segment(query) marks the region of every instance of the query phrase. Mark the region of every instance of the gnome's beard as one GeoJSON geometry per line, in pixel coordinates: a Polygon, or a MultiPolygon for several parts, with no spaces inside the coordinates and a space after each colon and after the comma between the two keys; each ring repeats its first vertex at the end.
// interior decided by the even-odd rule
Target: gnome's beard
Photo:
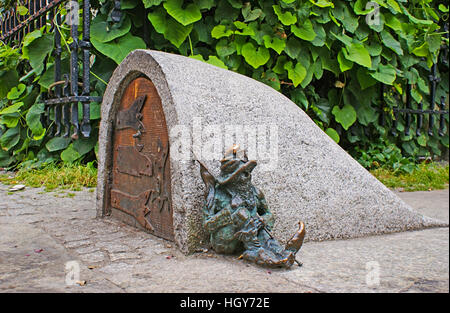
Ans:
{"type": "Polygon", "coordinates": [[[234,194],[238,194],[242,197],[247,198],[253,195],[253,186],[251,182],[251,176],[248,172],[247,174],[249,175],[245,176],[243,175],[238,178],[235,182],[230,184],[227,188],[230,193],[234,195],[234,194]]]}

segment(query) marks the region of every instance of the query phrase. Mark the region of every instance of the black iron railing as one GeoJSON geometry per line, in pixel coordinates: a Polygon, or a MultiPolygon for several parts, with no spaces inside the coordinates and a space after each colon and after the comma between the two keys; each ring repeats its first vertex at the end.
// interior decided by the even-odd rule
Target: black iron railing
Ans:
{"type": "MultiPolygon", "coordinates": [[[[416,108],[413,108],[412,90],[413,86],[410,84],[406,84],[405,89],[406,99],[404,104],[399,94],[395,94],[397,106],[392,109],[393,113],[391,128],[391,135],[398,136],[397,129],[400,119],[404,122],[404,135],[409,137],[413,123],[414,115],[416,119],[414,124],[416,128],[415,135],[420,137],[422,131],[425,127],[424,122],[424,117],[428,116],[427,132],[429,136],[434,136],[434,130],[436,121],[436,117],[439,121],[438,136],[445,136],[445,115],[449,115],[449,109],[446,110],[446,97],[442,96],[436,100],[436,94],[437,86],[441,79],[437,73],[438,63],[434,63],[430,69],[429,82],[430,91],[428,109],[423,110],[423,101],[415,104],[416,108]]],[[[384,103],[386,88],[385,84],[380,86],[380,96],[383,104],[381,108],[380,124],[385,127],[387,115],[384,103]]],[[[442,45],[438,60],[443,66],[447,67],[447,73],[449,64],[448,45],[442,45]]],[[[442,28],[446,34],[444,35],[448,40],[449,34],[449,25],[447,22],[442,28]]]]}
{"type": "MultiPolygon", "coordinates": [[[[50,87],[48,93],[42,95],[41,99],[46,104],[48,120],[53,109],[56,130],[54,136],[62,135],[66,137],[70,135],[73,139],[77,139],[80,133],[85,137],[89,137],[91,133],[90,114],[90,102],[101,102],[102,97],[90,95],[90,31],[91,13],[89,0],[78,1],[58,0],[23,0],[23,5],[28,8],[28,13],[22,16],[17,12],[16,8],[12,8],[3,13],[0,19],[0,40],[7,43],[21,42],[26,34],[42,27],[50,22],[51,30],[54,34],[55,39],[54,56],[54,82],[50,87]],[[67,14],[72,14],[72,23],[70,23],[70,68],[69,73],[62,73],[61,62],[61,34],[59,30],[63,17],[60,10],[65,6],[67,12],[65,18],[68,18],[67,14]],[[79,12],[82,12],[82,36],[79,40],[78,25],[79,12]],[[78,118],[78,103],[82,103],[82,120],[80,125],[78,118]],[[80,58],[82,67],[81,80],[79,62],[80,58]]],[[[115,19],[120,20],[120,1],[115,1],[116,8],[115,19]]]]}
{"type": "Polygon", "coordinates": [[[0,28],[1,32],[0,36],[0,40],[5,41],[17,40],[21,41],[26,34],[45,25],[47,20],[47,14],[51,15],[59,5],[68,0],[54,0],[52,1],[40,0],[34,1],[25,1],[25,6],[28,10],[28,13],[22,16],[17,12],[15,8],[12,8],[3,13],[0,19],[0,28]]]}

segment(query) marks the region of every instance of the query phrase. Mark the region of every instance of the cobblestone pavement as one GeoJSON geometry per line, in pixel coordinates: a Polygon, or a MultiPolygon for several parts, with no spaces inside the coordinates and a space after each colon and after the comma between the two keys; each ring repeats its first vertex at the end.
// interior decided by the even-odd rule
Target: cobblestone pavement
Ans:
{"type": "MultiPolygon", "coordinates": [[[[110,218],[95,219],[95,192],[87,190],[76,192],[45,192],[40,188],[30,188],[12,193],[8,192],[9,186],[0,184],[0,292],[7,292],[449,292],[449,228],[440,228],[347,240],[305,243],[298,255],[303,267],[296,266],[289,270],[269,270],[246,263],[231,256],[221,256],[209,251],[187,256],[180,253],[172,243],[136,230],[110,218]],[[72,274],[78,265],[80,270],[79,284],[67,285],[66,280],[78,279],[72,274]]],[[[425,193],[418,198],[423,200],[412,204],[426,214],[448,220],[448,190],[425,193]],[[427,206],[427,198],[437,199],[441,197],[437,206],[427,206]]],[[[414,193],[401,193],[401,197],[408,202],[408,195],[417,200],[414,193]]]]}

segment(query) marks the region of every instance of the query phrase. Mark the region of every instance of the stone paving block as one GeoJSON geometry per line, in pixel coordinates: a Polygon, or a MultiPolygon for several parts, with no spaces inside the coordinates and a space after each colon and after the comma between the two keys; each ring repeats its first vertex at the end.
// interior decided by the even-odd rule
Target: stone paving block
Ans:
{"type": "Polygon", "coordinates": [[[142,258],[142,256],[140,254],[132,252],[118,252],[116,253],[109,253],[109,257],[111,262],[115,262],[119,260],[137,260],[142,258]]]}
{"type": "Polygon", "coordinates": [[[96,243],[96,247],[105,249],[106,250],[111,253],[115,253],[126,252],[130,250],[131,249],[127,246],[121,243],[119,243],[108,241],[101,241],[96,243]]]}
{"type": "Polygon", "coordinates": [[[79,252],[79,257],[84,263],[89,265],[92,264],[105,261],[108,258],[106,258],[104,253],[100,251],[97,251],[89,253],[82,252],[82,253],[77,251],[78,254],[79,252]]]}

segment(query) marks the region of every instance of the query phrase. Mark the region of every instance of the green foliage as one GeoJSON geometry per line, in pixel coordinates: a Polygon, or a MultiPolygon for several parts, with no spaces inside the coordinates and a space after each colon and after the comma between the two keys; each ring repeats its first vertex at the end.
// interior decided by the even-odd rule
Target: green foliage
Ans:
{"type": "Polygon", "coordinates": [[[417,166],[412,158],[403,157],[400,149],[393,144],[379,140],[371,143],[364,150],[359,147],[356,147],[357,157],[357,161],[363,166],[368,169],[373,169],[382,168],[387,169],[395,173],[410,173],[417,168],[417,166]]]}
{"type": "MultiPolygon", "coordinates": [[[[381,106],[391,116],[393,107],[398,105],[398,101],[392,101],[397,93],[404,102],[405,83],[413,84],[415,100],[423,102],[426,109],[429,95],[427,84],[430,66],[438,57],[438,47],[443,42],[442,33],[437,33],[440,16],[446,13],[436,8],[438,4],[427,1],[378,1],[380,21],[377,26],[367,22],[374,9],[366,9],[367,1],[248,1],[227,0],[214,2],[207,7],[201,7],[200,1],[187,2],[182,12],[177,15],[172,12],[176,8],[180,10],[180,1],[163,1],[150,7],[149,19],[154,29],[151,34],[150,48],[191,56],[201,60],[209,60],[214,57],[229,69],[260,80],[288,96],[302,108],[336,141],[354,155],[358,152],[355,147],[363,147],[375,139],[381,137],[392,142],[401,149],[403,155],[413,157],[419,155],[440,154],[443,147],[448,147],[448,135],[441,138],[424,135],[420,138],[400,136],[392,138],[386,130],[378,124],[381,106]],[[168,18],[174,18],[180,30],[176,41],[167,31],[168,18]],[[379,96],[380,82],[387,85],[386,103],[381,103],[379,96]],[[200,10],[202,18],[197,17],[200,10]]],[[[448,88],[443,83],[438,92],[438,97],[448,94],[448,88]]],[[[441,68],[441,77],[448,76],[448,68],[441,68]]],[[[398,128],[405,128],[400,120],[398,128]]],[[[439,3],[444,10],[445,4],[439,3]]]]}
{"type": "Polygon", "coordinates": [[[35,74],[40,75],[44,68],[44,61],[50,54],[53,50],[53,43],[54,36],[51,34],[43,34],[43,31],[37,30],[28,34],[24,40],[22,48],[22,58],[28,60],[30,65],[34,71],[35,74]]]}
{"type": "MultiPolygon", "coordinates": [[[[120,23],[112,23],[113,1],[99,0],[91,2],[96,13],[91,26],[91,39],[94,49],[91,70],[91,88],[96,95],[102,95],[113,70],[133,49],[146,48],[184,55],[254,78],[285,94],[309,115],[327,134],[368,168],[374,161],[405,170],[416,156],[440,155],[443,147],[448,148],[448,115],[446,119],[445,137],[429,136],[424,129],[421,136],[392,136],[388,130],[392,127],[393,109],[401,101],[405,101],[405,83],[413,84],[413,101],[423,103],[425,109],[430,109],[428,81],[429,67],[439,59],[439,48],[442,43],[448,43],[439,27],[443,19],[448,19],[448,5],[445,1],[417,0],[377,0],[379,12],[367,7],[368,0],[347,1],[309,0],[187,0],[129,0],[121,2],[122,16],[120,23]],[[390,117],[385,127],[379,125],[381,108],[390,117]],[[380,83],[386,84],[384,99],[380,99],[380,83]]],[[[39,103],[39,94],[48,89],[53,80],[54,59],[52,54],[53,38],[46,26],[27,35],[22,44],[15,49],[2,45],[0,52],[0,166],[9,166],[19,163],[61,159],[67,162],[88,161],[95,158],[95,143],[90,141],[73,142],[69,139],[52,138],[40,122],[44,109],[39,103]]],[[[67,73],[69,60],[69,28],[64,24],[55,28],[63,37],[62,67],[67,73]]],[[[448,66],[440,66],[438,70],[441,81],[437,90],[437,99],[448,96],[448,66]]],[[[99,104],[93,103],[91,109],[95,139],[99,115],[99,104]]],[[[396,131],[400,134],[404,132],[404,122],[399,118],[396,131]]]]}
{"type": "Polygon", "coordinates": [[[436,163],[422,163],[416,167],[412,172],[398,172],[400,171],[393,172],[392,170],[385,168],[379,168],[371,171],[371,173],[387,187],[395,189],[399,189],[402,191],[426,191],[449,188],[449,168],[448,163],[446,166],[436,163]]]}
{"type": "MultiPolygon", "coordinates": [[[[11,167],[19,164],[26,167],[30,165],[41,166],[62,159],[68,162],[72,162],[83,159],[90,160],[95,158],[94,148],[96,141],[96,128],[90,141],[85,139],[79,140],[75,147],[71,146],[72,150],[68,150],[70,139],[66,138],[53,138],[47,134],[48,129],[42,123],[46,109],[41,97],[42,92],[47,90],[48,86],[43,78],[53,67],[53,58],[51,54],[53,50],[53,35],[48,33],[45,26],[28,34],[24,39],[20,47],[12,48],[5,45],[0,46],[0,78],[1,82],[0,97],[0,167],[11,167]]],[[[66,49],[63,53],[63,59],[67,59],[69,53],[66,49]]],[[[68,38],[63,29],[61,34],[68,38]]]]}
{"type": "Polygon", "coordinates": [[[97,183],[97,170],[94,165],[95,161],[86,163],[86,165],[76,164],[59,164],[54,162],[43,166],[31,166],[20,167],[14,176],[4,175],[0,175],[0,182],[5,184],[14,185],[20,183],[32,187],[44,187],[46,191],[51,191],[57,189],[67,189],[77,191],[83,188],[89,188],[96,187],[97,183]]]}
{"type": "Polygon", "coordinates": [[[140,38],[127,34],[119,38],[112,40],[108,42],[100,42],[93,38],[91,42],[96,49],[103,54],[114,60],[118,65],[131,51],[138,49],[143,49],[146,47],[144,41],[140,38]]]}
{"type": "Polygon", "coordinates": [[[17,0],[0,0],[0,12],[5,9],[8,9],[12,7],[16,4],[17,0]]]}

